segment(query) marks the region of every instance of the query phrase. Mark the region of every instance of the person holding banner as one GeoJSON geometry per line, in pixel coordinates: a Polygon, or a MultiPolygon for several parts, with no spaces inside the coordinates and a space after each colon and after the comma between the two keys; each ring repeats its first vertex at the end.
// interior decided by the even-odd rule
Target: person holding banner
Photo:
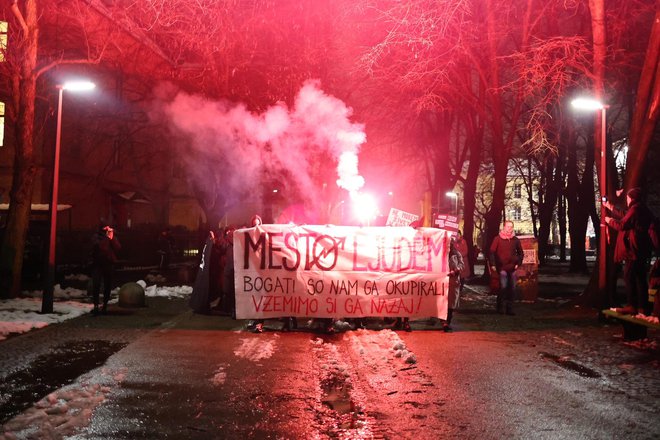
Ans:
{"type": "Polygon", "coordinates": [[[497,312],[509,315],[514,315],[513,309],[514,293],[514,289],[517,281],[515,274],[516,270],[523,260],[523,252],[520,240],[514,235],[514,222],[505,220],[504,227],[493,241],[490,247],[490,257],[491,271],[495,271],[499,274],[500,286],[497,297],[497,312]]]}
{"type": "Polygon", "coordinates": [[[224,299],[226,300],[226,310],[231,314],[232,318],[236,319],[235,294],[234,269],[233,247],[233,234],[236,227],[232,225],[226,228],[225,233],[224,242],[222,246],[222,252],[225,257],[225,264],[223,270],[223,274],[222,287],[224,299]]]}
{"type": "Polygon", "coordinates": [[[412,330],[409,321],[409,317],[404,317],[406,318],[396,318],[396,321],[394,327],[395,330],[399,330],[402,329],[407,332],[411,332],[412,330]]]}

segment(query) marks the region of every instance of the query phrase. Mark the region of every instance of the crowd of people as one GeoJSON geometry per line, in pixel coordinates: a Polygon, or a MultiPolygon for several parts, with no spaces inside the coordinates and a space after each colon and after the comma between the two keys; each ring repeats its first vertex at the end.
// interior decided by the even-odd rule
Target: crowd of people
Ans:
{"type": "MultiPolygon", "coordinates": [[[[190,301],[190,305],[195,313],[209,314],[219,310],[220,314],[236,318],[233,255],[233,233],[236,228],[231,225],[222,230],[209,233],[203,250],[200,264],[190,301]]],[[[467,266],[467,245],[460,231],[450,240],[449,261],[448,311],[446,320],[442,320],[442,331],[447,332],[452,331],[451,323],[454,311],[458,307],[460,295],[469,274],[467,266]]],[[[337,320],[330,318],[317,318],[313,320],[328,334],[335,333],[337,320]]],[[[392,319],[384,319],[384,323],[393,323],[392,328],[407,331],[412,331],[408,317],[392,319]]],[[[278,319],[283,322],[281,329],[287,331],[298,328],[298,322],[296,317],[283,317],[278,319]]],[[[265,319],[255,319],[248,322],[247,328],[256,333],[263,333],[265,319]]],[[[366,318],[355,318],[350,320],[350,325],[356,328],[366,328],[366,318]]],[[[258,215],[254,215],[250,222],[250,227],[256,227],[262,224],[262,218],[258,215]]]]}
{"type": "Polygon", "coordinates": [[[614,254],[614,262],[618,265],[623,265],[623,276],[625,284],[627,306],[614,309],[619,313],[634,315],[638,314],[660,316],[660,301],[656,300],[654,309],[648,299],[649,285],[649,265],[653,254],[657,252],[657,241],[654,245],[652,235],[657,234],[652,227],[656,222],[653,214],[644,202],[641,188],[635,187],[626,192],[626,208],[623,210],[604,198],[603,205],[610,214],[604,218],[604,223],[617,232],[614,254]]]}
{"type": "Polygon", "coordinates": [[[233,238],[233,233],[236,228],[235,226],[228,226],[214,231],[210,231],[203,248],[199,267],[193,288],[193,293],[190,300],[190,305],[194,312],[204,314],[210,314],[214,309],[224,315],[235,317],[233,238]]]}
{"type": "MultiPolygon", "coordinates": [[[[660,301],[649,302],[649,265],[654,254],[658,252],[658,231],[652,232],[657,221],[643,201],[641,188],[632,188],[626,194],[626,206],[623,210],[604,198],[603,205],[610,214],[603,219],[604,223],[617,232],[614,260],[617,265],[622,267],[626,290],[627,305],[615,309],[618,313],[660,316],[660,301]]],[[[235,300],[233,242],[234,225],[208,233],[190,302],[193,312],[209,314],[214,311],[236,319],[235,300]]],[[[513,222],[505,221],[502,229],[490,244],[485,255],[491,276],[493,289],[497,296],[496,305],[497,314],[513,315],[517,270],[523,263],[523,251],[520,240],[515,235],[513,222]]],[[[113,267],[117,259],[117,254],[121,247],[112,227],[104,224],[93,238],[92,265],[92,294],[95,314],[105,313],[112,284],[113,267]],[[103,293],[103,301],[99,307],[101,289],[103,293]]],[[[447,317],[442,321],[442,331],[452,331],[451,323],[466,281],[471,275],[468,260],[468,245],[459,230],[451,240],[448,256],[449,280],[447,317]]],[[[159,268],[167,270],[174,245],[170,230],[166,229],[160,235],[158,242],[159,268]]],[[[650,278],[651,288],[657,290],[660,286],[660,264],[656,261],[650,278]]],[[[393,329],[411,330],[408,316],[386,321],[393,324],[393,329]]],[[[324,318],[317,320],[327,333],[335,332],[335,319],[324,318]]],[[[284,317],[282,330],[286,331],[297,328],[298,324],[296,317],[284,317]]],[[[248,328],[257,333],[264,332],[264,319],[249,321],[248,328]]],[[[253,215],[249,226],[255,227],[263,224],[260,215],[253,215]]],[[[351,320],[356,328],[365,328],[365,317],[351,320]]]]}

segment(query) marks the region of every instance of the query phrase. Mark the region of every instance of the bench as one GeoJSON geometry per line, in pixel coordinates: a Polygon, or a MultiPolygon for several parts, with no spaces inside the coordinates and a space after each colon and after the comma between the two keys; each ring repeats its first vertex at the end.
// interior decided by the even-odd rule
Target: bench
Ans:
{"type": "Polygon", "coordinates": [[[647,328],[660,329],[660,324],[651,322],[626,314],[622,314],[610,309],[605,309],[600,313],[607,319],[619,321],[623,324],[624,332],[624,340],[629,341],[643,339],[647,337],[647,328]]]}

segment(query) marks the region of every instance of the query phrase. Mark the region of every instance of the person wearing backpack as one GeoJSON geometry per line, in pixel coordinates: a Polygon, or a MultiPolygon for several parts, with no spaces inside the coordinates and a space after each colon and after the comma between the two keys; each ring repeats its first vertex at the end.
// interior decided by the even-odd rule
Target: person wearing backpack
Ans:
{"type": "Polygon", "coordinates": [[[639,313],[649,314],[648,303],[648,284],[647,279],[648,265],[652,252],[652,245],[648,232],[654,218],[652,213],[643,202],[641,188],[636,187],[629,190],[626,197],[627,210],[625,212],[618,209],[611,203],[607,201],[603,202],[603,206],[610,211],[612,216],[606,216],[604,220],[607,225],[618,231],[617,241],[615,246],[614,259],[616,263],[624,262],[624,279],[626,288],[627,306],[616,311],[622,313],[635,315],[639,313]]]}

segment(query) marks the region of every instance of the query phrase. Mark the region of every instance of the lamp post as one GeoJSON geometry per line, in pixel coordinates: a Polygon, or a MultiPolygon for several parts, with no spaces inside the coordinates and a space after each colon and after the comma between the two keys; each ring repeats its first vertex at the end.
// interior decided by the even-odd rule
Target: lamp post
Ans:
{"type": "Polygon", "coordinates": [[[601,197],[599,238],[598,257],[598,268],[599,272],[598,281],[598,288],[601,295],[605,295],[607,288],[607,281],[606,272],[607,268],[606,255],[606,226],[605,222],[606,210],[602,199],[607,193],[606,136],[606,113],[608,106],[598,100],[591,98],[576,98],[571,103],[573,107],[580,110],[595,111],[599,110],[601,118],[600,160],[599,190],[601,197]]]}
{"type": "Polygon", "coordinates": [[[53,169],[52,194],[49,208],[50,220],[49,243],[48,263],[46,274],[46,282],[43,293],[41,313],[53,313],[53,296],[55,273],[55,261],[56,239],[57,217],[58,194],[59,184],[59,167],[61,135],[62,105],[64,90],[77,91],[87,91],[95,88],[95,84],[88,81],[75,81],[65,83],[57,86],[59,94],[58,99],[57,122],[53,169]]]}
{"type": "Polygon", "coordinates": [[[446,194],[445,195],[454,199],[454,211],[457,218],[458,216],[458,194],[454,192],[446,192],[446,194]]]}

